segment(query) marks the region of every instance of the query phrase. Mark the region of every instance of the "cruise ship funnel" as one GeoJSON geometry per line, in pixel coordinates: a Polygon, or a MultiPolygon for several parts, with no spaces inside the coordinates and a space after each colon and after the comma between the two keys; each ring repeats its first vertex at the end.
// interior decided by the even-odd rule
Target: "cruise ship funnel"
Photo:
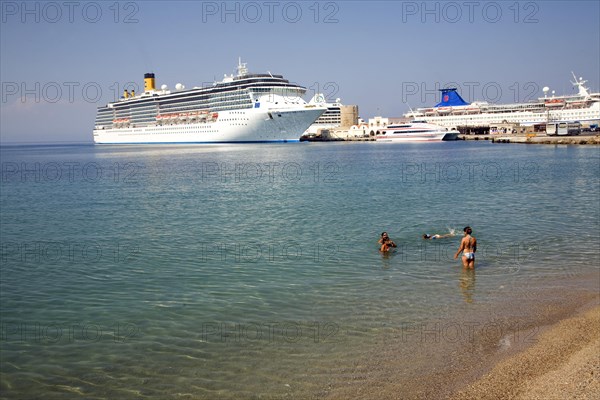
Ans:
{"type": "Polygon", "coordinates": [[[144,89],[146,92],[155,90],[155,77],[154,73],[146,73],[144,76],[144,89]]]}
{"type": "Polygon", "coordinates": [[[470,103],[466,102],[458,93],[456,88],[448,88],[446,89],[440,89],[441,95],[441,100],[435,107],[461,106],[469,105],[470,103]]]}

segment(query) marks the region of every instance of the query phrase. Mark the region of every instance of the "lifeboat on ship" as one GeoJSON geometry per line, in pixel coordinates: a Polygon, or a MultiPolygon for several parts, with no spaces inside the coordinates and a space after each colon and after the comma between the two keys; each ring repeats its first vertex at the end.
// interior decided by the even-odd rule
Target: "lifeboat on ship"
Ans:
{"type": "Polygon", "coordinates": [[[438,107],[437,109],[437,113],[441,115],[445,115],[451,113],[452,111],[452,107],[438,107]]]}
{"type": "Polygon", "coordinates": [[[572,102],[567,102],[566,106],[569,108],[582,108],[587,106],[589,102],[585,101],[574,101],[572,102]]]}
{"type": "Polygon", "coordinates": [[[545,101],[545,106],[548,107],[552,108],[561,107],[565,105],[565,100],[563,99],[549,99],[545,101]]]}

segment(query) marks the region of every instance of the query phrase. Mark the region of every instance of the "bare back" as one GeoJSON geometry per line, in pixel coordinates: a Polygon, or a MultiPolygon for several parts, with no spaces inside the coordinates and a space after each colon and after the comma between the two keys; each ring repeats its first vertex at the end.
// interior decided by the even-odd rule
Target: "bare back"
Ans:
{"type": "Polygon", "coordinates": [[[471,235],[467,235],[462,239],[460,247],[462,251],[469,253],[475,252],[476,250],[476,238],[472,237],[471,235]]]}

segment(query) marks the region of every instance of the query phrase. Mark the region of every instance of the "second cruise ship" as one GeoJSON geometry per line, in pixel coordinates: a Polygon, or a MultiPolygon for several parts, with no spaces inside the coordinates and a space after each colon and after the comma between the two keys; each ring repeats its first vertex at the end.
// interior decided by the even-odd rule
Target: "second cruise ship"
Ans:
{"type": "Polygon", "coordinates": [[[405,118],[416,119],[422,119],[448,128],[455,129],[459,127],[480,126],[487,126],[500,123],[517,123],[523,125],[544,125],[552,123],[563,123],[575,121],[590,125],[597,124],[600,119],[600,93],[591,93],[585,85],[586,81],[581,78],[577,79],[573,73],[575,80],[571,83],[578,88],[578,94],[560,96],[548,95],[549,88],[544,87],[543,91],[545,95],[533,102],[508,104],[490,104],[486,102],[477,102],[469,103],[463,100],[455,88],[441,89],[441,101],[432,108],[421,108],[404,114],[405,118]]]}
{"type": "Polygon", "coordinates": [[[266,74],[249,74],[245,64],[239,60],[236,76],[230,75],[208,87],[197,87],[186,90],[183,85],[177,84],[174,91],[169,91],[166,85],[156,90],[154,73],[147,73],[144,77],[144,92],[140,94],[125,92],[119,100],[98,108],[93,135],[94,144],[186,143],[278,142],[299,141],[301,135],[327,108],[306,103],[302,98],[306,91],[305,87],[291,83],[280,75],[266,74]]]}

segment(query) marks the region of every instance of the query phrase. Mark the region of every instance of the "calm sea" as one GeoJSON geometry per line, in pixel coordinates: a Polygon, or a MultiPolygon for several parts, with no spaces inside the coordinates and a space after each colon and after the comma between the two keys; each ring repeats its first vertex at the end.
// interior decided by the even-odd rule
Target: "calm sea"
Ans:
{"type": "MultiPolygon", "coordinates": [[[[484,141],[423,144],[347,143],[203,146],[5,146],[1,148],[1,342],[1,398],[12,399],[304,398],[325,393],[327,387],[353,378],[350,369],[377,352],[382,343],[401,342],[403,333],[415,334],[414,327],[450,315],[476,315],[511,297],[549,286],[568,289],[572,279],[599,270],[600,154],[598,147],[512,145],[492,144],[484,141]],[[469,224],[479,243],[475,273],[465,273],[453,257],[461,236],[433,241],[422,241],[421,234],[461,232],[469,224]],[[381,256],[376,243],[383,230],[399,245],[394,254],[381,256]]],[[[407,348],[405,369],[417,373],[416,367],[407,348]]]]}

